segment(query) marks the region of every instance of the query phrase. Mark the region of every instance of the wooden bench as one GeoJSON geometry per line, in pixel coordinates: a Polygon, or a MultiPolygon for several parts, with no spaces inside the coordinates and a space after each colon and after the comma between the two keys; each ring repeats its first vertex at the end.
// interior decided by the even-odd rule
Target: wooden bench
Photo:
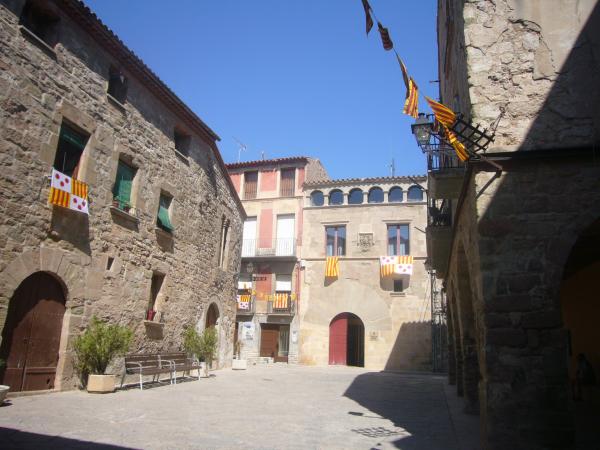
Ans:
{"type": "Polygon", "coordinates": [[[198,370],[198,380],[200,377],[200,364],[198,359],[188,357],[186,353],[182,352],[172,352],[170,353],[160,353],[159,357],[161,361],[169,361],[171,365],[173,372],[173,378],[175,385],[177,379],[176,372],[183,372],[184,376],[186,372],[190,377],[192,370],[198,370]]]}
{"type": "Polygon", "coordinates": [[[153,380],[156,376],[158,381],[161,373],[168,373],[170,377],[170,383],[173,384],[173,373],[174,375],[173,363],[169,360],[161,358],[159,354],[130,354],[124,356],[124,370],[121,382],[121,386],[122,388],[124,379],[127,374],[139,374],[139,386],[142,391],[143,389],[143,375],[153,375],[153,380]]]}

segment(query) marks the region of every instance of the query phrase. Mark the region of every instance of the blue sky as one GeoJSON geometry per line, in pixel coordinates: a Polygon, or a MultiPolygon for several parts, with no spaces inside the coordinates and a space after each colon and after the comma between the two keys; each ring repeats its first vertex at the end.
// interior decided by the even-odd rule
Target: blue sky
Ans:
{"type": "MultiPolygon", "coordinates": [[[[237,137],[249,149],[241,154],[241,161],[260,159],[263,150],[267,158],[302,155],[320,158],[332,178],[388,176],[391,159],[395,159],[396,175],[425,174],[425,159],[410,132],[411,118],[402,114],[405,91],[400,70],[393,54],[383,50],[376,23],[367,39],[361,0],[222,0],[218,1],[174,0],[85,0],[86,4],[185,102],[222,138],[219,147],[225,162],[236,162],[238,155],[237,137]]],[[[395,46],[424,94],[437,98],[438,85],[429,81],[437,79],[436,1],[370,0],[377,18],[388,28],[395,46]]]]}

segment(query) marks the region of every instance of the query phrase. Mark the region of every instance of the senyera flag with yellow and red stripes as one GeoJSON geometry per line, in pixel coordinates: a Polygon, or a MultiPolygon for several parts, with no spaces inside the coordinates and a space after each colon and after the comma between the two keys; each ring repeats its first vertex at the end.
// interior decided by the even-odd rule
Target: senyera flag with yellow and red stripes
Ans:
{"type": "Polygon", "coordinates": [[[396,54],[397,59],[401,68],[404,82],[407,90],[406,94],[406,98],[403,110],[403,113],[416,118],[418,117],[418,87],[413,78],[409,76],[406,68],[403,62],[397,53],[396,54]]]}
{"type": "Polygon", "coordinates": [[[451,129],[456,120],[456,114],[449,108],[441,103],[435,101],[429,97],[425,97],[434,114],[437,121],[441,124],[448,139],[448,140],[454,149],[458,157],[461,161],[465,161],[469,159],[469,154],[465,147],[458,139],[455,133],[451,129]]]}

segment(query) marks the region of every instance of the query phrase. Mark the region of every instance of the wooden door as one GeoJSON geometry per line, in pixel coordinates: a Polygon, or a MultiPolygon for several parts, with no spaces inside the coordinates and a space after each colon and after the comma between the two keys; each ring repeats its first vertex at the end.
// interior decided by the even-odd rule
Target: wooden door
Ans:
{"type": "Polygon", "coordinates": [[[62,324],[65,308],[64,294],[61,286],[51,275],[40,272],[27,278],[15,292],[11,300],[5,326],[2,334],[3,340],[0,349],[0,357],[7,361],[2,383],[10,386],[12,391],[53,389],[57,365],[62,324]]]}
{"type": "Polygon", "coordinates": [[[261,324],[261,332],[260,355],[262,357],[271,357],[275,359],[278,355],[279,347],[279,326],[271,324],[261,324]]]}
{"type": "Polygon", "coordinates": [[[348,316],[345,312],[335,317],[330,324],[329,353],[329,364],[336,365],[346,365],[347,361],[347,344],[348,322],[348,316]]]}

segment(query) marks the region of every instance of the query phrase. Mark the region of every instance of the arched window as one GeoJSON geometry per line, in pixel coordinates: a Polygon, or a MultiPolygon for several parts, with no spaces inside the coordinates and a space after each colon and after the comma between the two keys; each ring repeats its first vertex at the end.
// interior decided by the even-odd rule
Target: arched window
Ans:
{"type": "Polygon", "coordinates": [[[384,195],[383,190],[379,187],[374,187],[369,191],[368,196],[368,203],[382,203],[384,200],[384,195]]]}
{"type": "Polygon", "coordinates": [[[362,204],[363,202],[364,197],[363,192],[361,189],[357,188],[356,189],[352,189],[349,194],[348,203],[351,204],[362,204]]]}
{"type": "Polygon", "coordinates": [[[313,191],[310,196],[311,202],[311,206],[323,206],[324,204],[324,196],[322,192],[320,191],[313,191]]]}
{"type": "Polygon", "coordinates": [[[403,191],[401,187],[395,186],[397,187],[393,187],[389,190],[388,197],[388,202],[402,202],[403,200],[403,191]]]}
{"type": "Polygon", "coordinates": [[[329,194],[329,205],[342,205],[344,202],[344,196],[342,191],[340,190],[332,190],[329,194]]]}
{"type": "Polygon", "coordinates": [[[412,186],[408,189],[407,196],[408,201],[414,202],[423,201],[423,191],[420,187],[416,186],[412,186]]]}

